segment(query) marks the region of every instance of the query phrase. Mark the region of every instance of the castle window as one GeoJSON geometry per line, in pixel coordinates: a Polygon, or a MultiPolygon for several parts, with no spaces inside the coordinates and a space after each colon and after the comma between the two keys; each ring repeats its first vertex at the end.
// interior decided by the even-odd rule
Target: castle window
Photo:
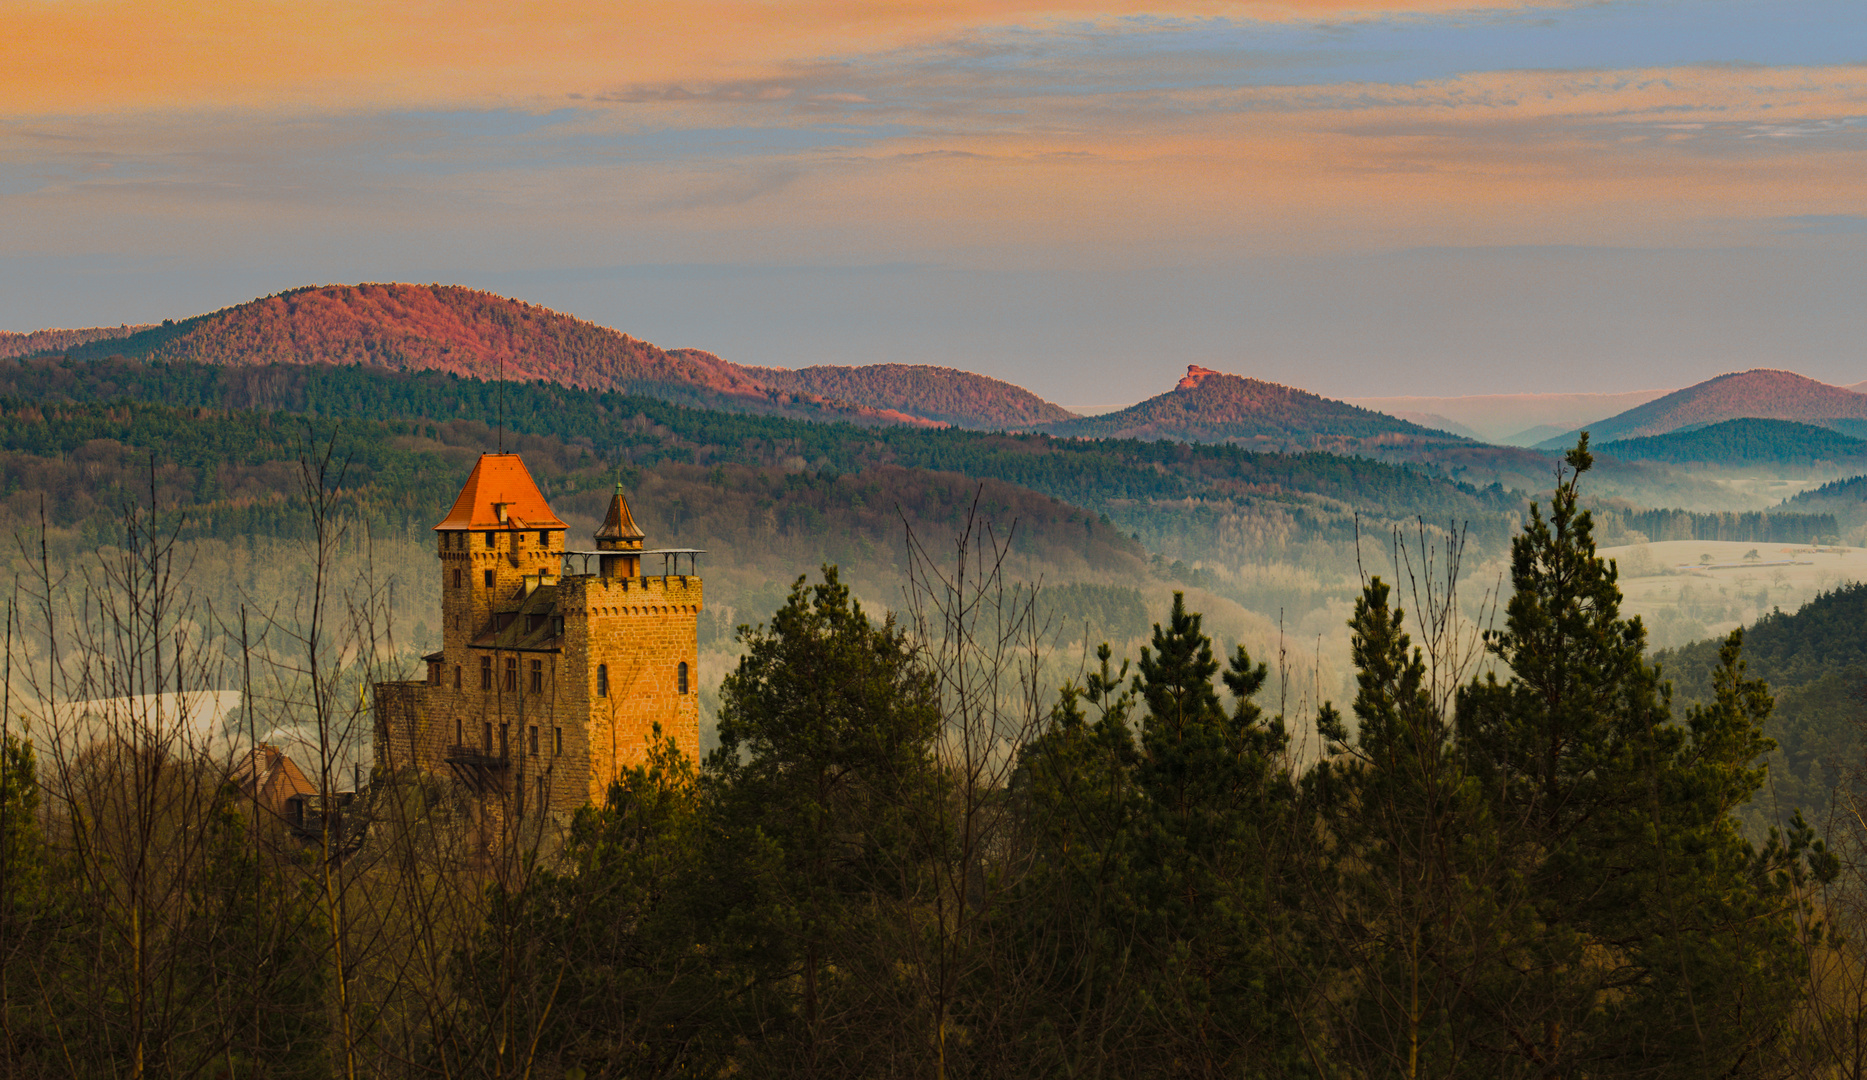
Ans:
{"type": "Polygon", "coordinates": [[[454,588],[460,588],[463,584],[463,571],[459,568],[455,568],[452,573],[452,584],[454,588]]]}
{"type": "Polygon", "coordinates": [[[483,725],[483,751],[490,754],[492,746],[492,726],[489,721],[483,725]]]}
{"type": "Polygon", "coordinates": [[[597,670],[597,695],[605,698],[609,696],[609,675],[606,664],[599,664],[597,670]]]}
{"type": "Polygon", "coordinates": [[[510,725],[502,723],[499,728],[499,757],[504,758],[509,757],[509,729],[510,725]]]}
{"type": "Polygon", "coordinates": [[[531,725],[529,729],[529,736],[528,751],[530,755],[535,757],[539,755],[539,725],[531,725]]]}
{"type": "Polygon", "coordinates": [[[564,633],[564,620],[562,616],[554,616],[552,622],[552,627],[553,635],[557,637],[562,637],[564,633]]]}
{"type": "Polygon", "coordinates": [[[538,537],[538,543],[545,546],[549,546],[549,532],[540,530],[538,537]]]}
{"type": "Polygon", "coordinates": [[[462,689],[463,678],[461,665],[457,664],[454,667],[453,689],[458,690],[462,689]]]}
{"type": "Polygon", "coordinates": [[[689,665],[684,661],[678,664],[677,671],[677,693],[684,695],[689,692],[689,665]]]}
{"type": "Polygon", "coordinates": [[[508,691],[514,691],[518,690],[517,679],[517,659],[513,657],[506,657],[504,668],[504,689],[508,691]]]}
{"type": "Polygon", "coordinates": [[[488,531],[484,533],[485,546],[491,548],[495,546],[496,542],[495,538],[496,534],[492,531],[488,531]]]}
{"type": "Polygon", "coordinates": [[[543,666],[541,660],[533,659],[530,663],[530,692],[535,693],[543,693],[543,666]]]}
{"type": "Polygon", "coordinates": [[[455,745],[458,746],[464,745],[464,725],[462,719],[456,716],[456,732],[455,745]]]}
{"type": "Polygon", "coordinates": [[[480,690],[490,692],[493,688],[493,662],[491,657],[482,656],[480,664],[481,670],[481,681],[480,690]]]}
{"type": "Polygon", "coordinates": [[[494,570],[488,569],[483,572],[483,577],[484,587],[489,589],[494,587],[495,581],[494,570]]]}
{"type": "Polygon", "coordinates": [[[545,777],[539,775],[536,779],[536,812],[542,814],[547,810],[545,777]]]}
{"type": "Polygon", "coordinates": [[[554,753],[560,756],[563,752],[563,732],[561,727],[554,728],[554,753]]]}

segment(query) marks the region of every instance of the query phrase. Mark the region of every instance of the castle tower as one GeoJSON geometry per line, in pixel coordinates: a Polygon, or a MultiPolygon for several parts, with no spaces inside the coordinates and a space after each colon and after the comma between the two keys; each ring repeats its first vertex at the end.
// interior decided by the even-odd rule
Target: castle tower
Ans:
{"type": "Polygon", "coordinates": [[[697,618],[703,600],[698,573],[679,574],[679,555],[697,556],[691,549],[648,551],[619,484],[590,550],[566,546],[567,525],[555,515],[517,454],[482,454],[446,517],[434,528],[441,579],[443,648],[427,656],[427,680],[375,685],[375,765],[380,775],[412,768],[453,779],[472,791],[484,822],[510,822],[522,827],[565,821],[585,801],[601,802],[620,771],[644,761],[656,726],[690,756],[698,755],[697,618]],[[661,575],[643,574],[643,555],[664,555],[661,575]]]}

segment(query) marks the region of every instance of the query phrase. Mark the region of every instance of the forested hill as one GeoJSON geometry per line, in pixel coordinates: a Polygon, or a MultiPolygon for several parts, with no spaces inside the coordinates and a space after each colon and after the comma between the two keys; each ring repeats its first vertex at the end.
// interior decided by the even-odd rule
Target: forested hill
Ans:
{"type": "Polygon", "coordinates": [[[1857,525],[1867,521],[1867,474],[1830,482],[1785,500],[1782,505],[1786,510],[1809,513],[1832,513],[1843,525],[1857,525]]]}
{"type": "MultiPolygon", "coordinates": [[[[1776,700],[1774,717],[1765,730],[1779,745],[1770,758],[1772,782],[1754,816],[1756,824],[1778,824],[1800,806],[1813,821],[1826,819],[1830,791],[1861,758],[1861,722],[1867,711],[1867,637],[1860,630],[1867,622],[1867,583],[1855,582],[1820,596],[1793,613],[1771,612],[1745,631],[1743,654],[1750,677],[1766,680],[1776,700]]],[[[1718,658],[1720,640],[1707,640],[1656,655],[1664,673],[1674,684],[1680,716],[1688,705],[1709,702],[1713,696],[1712,677],[1718,658]]]]}
{"type": "Polygon", "coordinates": [[[577,388],[625,391],[703,407],[857,422],[1001,429],[1071,415],[1012,385],[951,369],[887,365],[877,369],[810,368],[797,373],[746,368],[697,349],[664,349],[608,328],[517,300],[456,286],[393,284],[301,288],[212,313],[103,340],[45,339],[35,351],[64,350],[75,359],[131,358],[225,365],[356,364],[405,371],[434,370],[489,379],[543,380],[577,388]]]}
{"type": "Polygon", "coordinates": [[[881,364],[856,367],[840,366],[813,366],[794,370],[754,367],[744,369],[765,385],[790,392],[809,394],[875,408],[896,410],[965,427],[1016,430],[1075,418],[1074,414],[1015,385],[957,369],[924,365],[881,364]]]}
{"type": "Polygon", "coordinates": [[[154,324],[76,329],[45,329],[24,333],[0,331],[0,360],[76,348],[94,341],[123,339],[140,332],[154,328],[154,324]]]}
{"type": "Polygon", "coordinates": [[[1744,418],[1652,436],[1635,437],[1596,445],[1601,453],[1625,459],[1731,466],[1768,465],[1807,465],[1817,461],[1842,461],[1867,458],[1867,441],[1816,425],[1784,420],[1744,418]]]}
{"type": "Polygon", "coordinates": [[[1048,424],[1043,429],[1054,434],[1081,437],[1184,440],[1201,442],[1258,441],[1278,446],[1294,443],[1307,445],[1320,436],[1362,439],[1396,435],[1455,442],[1464,440],[1404,420],[1297,389],[1255,379],[1215,372],[1195,366],[1171,391],[1117,412],[1048,424]]]}
{"type": "Polygon", "coordinates": [[[0,400],[22,407],[44,403],[108,403],[127,400],[189,407],[273,411],[344,420],[468,420],[494,425],[503,411],[506,426],[515,433],[553,436],[591,447],[600,457],[634,460],[781,461],[846,471],[881,462],[1005,479],[1088,505],[1121,505],[1193,499],[1323,500],[1333,507],[1503,524],[1520,509],[1521,495],[1499,489],[1477,489],[1397,466],[1327,454],[1254,453],[1234,447],[1119,440],[1083,441],[1038,434],[1004,435],[945,428],[866,427],[690,408],[643,396],[573,388],[542,381],[500,384],[433,371],[395,371],[359,366],[279,364],[237,367],[193,363],[143,362],[119,358],[93,362],[50,358],[0,364],[0,400]]]}
{"type": "MultiPolygon", "coordinates": [[[[1817,424],[1836,419],[1867,419],[1867,396],[1787,371],[1768,368],[1727,374],[1674,392],[1586,427],[1597,446],[1620,439],[1663,434],[1683,428],[1741,418],[1789,420],[1817,424]]],[[[1542,449],[1558,449],[1574,443],[1575,431],[1537,444],[1542,449]]]]}

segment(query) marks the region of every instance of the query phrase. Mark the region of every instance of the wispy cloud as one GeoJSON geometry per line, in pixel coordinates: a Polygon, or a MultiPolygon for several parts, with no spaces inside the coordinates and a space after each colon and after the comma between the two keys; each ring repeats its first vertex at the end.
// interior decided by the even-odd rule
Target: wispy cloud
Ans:
{"type": "Polygon", "coordinates": [[[1782,220],[1787,232],[1797,234],[1826,235],[1855,234],[1867,234],[1867,215],[1831,214],[1793,215],[1782,220]]]}

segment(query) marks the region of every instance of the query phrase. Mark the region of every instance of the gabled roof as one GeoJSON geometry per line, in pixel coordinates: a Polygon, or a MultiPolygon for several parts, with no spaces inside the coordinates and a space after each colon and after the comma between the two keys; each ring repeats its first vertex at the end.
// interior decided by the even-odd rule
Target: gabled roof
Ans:
{"type": "Polygon", "coordinates": [[[524,529],[568,528],[553,512],[517,454],[483,454],[478,460],[449,513],[434,530],[474,530],[512,527],[524,529]],[[506,506],[506,519],[502,522],[497,511],[499,504],[506,506]]]}
{"type": "Polygon", "coordinates": [[[646,534],[635,524],[620,482],[616,488],[604,522],[594,536],[595,540],[643,540],[646,534]]]}
{"type": "Polygon", "coordinates": [[[297,795],[313,794],[318,790],[289,757],[276,747],[260,743],[234,763],[230,777],[244,792],[276,813],[282,811],[286,800],[297,795]]]}

